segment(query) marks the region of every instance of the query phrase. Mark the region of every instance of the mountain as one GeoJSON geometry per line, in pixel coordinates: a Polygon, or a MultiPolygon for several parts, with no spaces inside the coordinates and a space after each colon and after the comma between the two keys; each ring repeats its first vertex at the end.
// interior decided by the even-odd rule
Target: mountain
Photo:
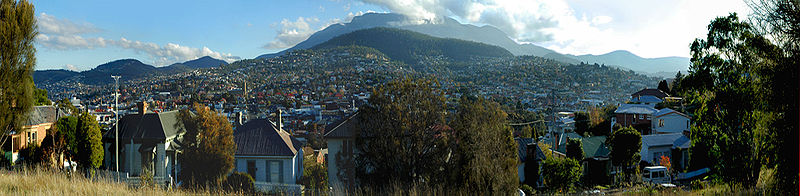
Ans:
{"type": "Polygon", "coordinates": [[[510,57],[514,55],[501,47],[481,43],[456,39],[451,39],[439,38],[407,30],[379,27],[369,29],[359,30],[335,37],[325,42],[312,47],[311,49],[322,49],[333,48],[341,46],[356,45],[374,48],[388,56],[389,58],[402,61],[408,64],[416,64],[419,57],[428,56],[443,56],[456,61],[468,61],[472,56],[487,57],[510,57]]]}
{"type": "Polygon", "coordinates": [[[194,60],[187,61],[182,63],[176,63],[169,66],[172,66],[183,65],[189,68],[195,69],[204,68],[208,68],[217,67],[221,65],[228,65],[228,63],[222,60],[216,59],[209,56],[205,56],[194,60]]]}
{"type": "Polygon", "coordinates": [[[642,58],[635,55],[624,55],[620,56],[611,53],[602,55],[584,55],[578,56],[562,54],[534,44],[520,44],[509,38],[507,34],[496,28],[488,25],[480,27],[468,24],[462,24],[451,18],[446,17],[435,23],[428,22],[418,23],[410,23],[406,16],[392,13],[368,13],[354,18],[348,23],[340,23],[331,25],[313,34],[307,39],[288,49],[276,53],[260,55],[256,58],[271,58],[292,51],[300,49],[307,49],[340,35],[363,29],[378,27],[391,27],[414,31],[436,37],[461,39],[499,46],[518,56],[523,55],[539,56],[564,62],[576,64],[580,62],[606,64],[646,73],[663,72],[674,72],[687,70],[688,58],[678,57],[652,58],[642,58]]]}
{"type": "Polygon", "coordinates": [[[54,83],[65,80],[72,79],[87,84],[101,84],[114,82],[110,75],[118,75],[122,76],[122,80],[135,79],[154,74],[171,74],[180,73],[196,69],[205,68],[216,67],[220,65],[227,65],[228,63],[224,61],[206,56],[197,59],[162,67],[156,67],[151,65],[145,64],[138,60],[134,59],[121,59],[102,64],[90,70],[79,72],[64,70],[38,70],[34,72],[33,77],[36,84],[54,83]]]}

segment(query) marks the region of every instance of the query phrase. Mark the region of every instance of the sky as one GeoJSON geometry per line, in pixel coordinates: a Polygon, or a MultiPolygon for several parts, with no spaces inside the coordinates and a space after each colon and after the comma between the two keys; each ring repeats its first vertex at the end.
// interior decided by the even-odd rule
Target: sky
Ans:
{"type": "Polygon", "coordinates": [[[707,24],[716,16],[724,16],[731,12],[738,12],[741,17],[750,13],[744,0],[608,0],[604,1],[586,0],[371,0],[215,1],[152,1],[148,0],[126,1],[75,0],[71,1],[33,0],[39,27],[37,39],[37,70],[60,69],[83,71],[114,60],[132,58],[156,66],[164,66],[205,56],[209,56],[231,62],[242,59],[250,59],[262,54],[273,53],[291,47],[331,24],[349,22],[353,17],[370,12],[388,12],[404,14],[415,20],[435,21],[443,17],[451,17],[461,22],[479,26],[491,25],[505,32],[512,39],[520,43],[532,43],[566,54],[602,54],[618,50],[627,50],[637,55],[648,58],[672,56],[689,57],[689,43],[696,38],[705,37],[707,24]]]}

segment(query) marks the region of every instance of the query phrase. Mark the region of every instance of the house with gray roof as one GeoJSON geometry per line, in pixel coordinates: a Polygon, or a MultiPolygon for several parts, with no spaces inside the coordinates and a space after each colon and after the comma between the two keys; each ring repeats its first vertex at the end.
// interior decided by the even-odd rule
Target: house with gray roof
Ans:
{"type": "Polygon", "coordinates": [[[335,187],[344,187],[348,189],[353,188],[355,185],[354,173],[355,147],[356,129],[360,120],[358,116],[361,113],[356,113],[348,117],[342,119],[329,125],[325,130],[326,130],[324,137],[327,141],[328,155],[326,159],[328,167],[328,181],[330,186],[335,187]]]}
{"type": "Polygon", "coordinates": [[[298,183],[303,174],[303,151],[301,143],[287,132],[281,129],[281,124],[274,123],[267,119],[253,119],[235,128],[234,133],[234,141],[237,147],[234,157],[235,161],[235,171],[246,173],[252,176],[255,181],[256,188],[263,191],[281,190],[285,190],[292,194],[297,193],[298,195],[303,188],[298,183]]]}
{"type": "Polygon", "coordinates": [[[650,134],[651,130],[651,125],[652,117],[654,113],[659,111],[650,105],[640,104],[620,104],[615,112],[615,115],[612,119],[611,125],[618,124],[624,127],[631,126],[642,132],[642,135],[650,134]]]}
{"type": "Polygon", "coordinates": [[[28,115],[28,118],[25,124],[23,125],[21,130],[12,130],[9,134],[10,142],[7,142],[3,149],[6,152],[4,156],[12,162],[16,162],[19,158],[19,150],[24,148],[30,144],[41,144],[47,133],[47,130],[51,128],[59,118],[68,115],[65,111],[61,110],[54,106],[34,106],[28,115]]]}
{"type": "Polygon", "coordinates": [[[642,146],[640,152],[642,162],[645,162],[651,165],[659,165],[659,160],[662,155],[670,158],[672,164],[678,166],[685,166],[688,160],[688,150],[691,145],[691,141],[689,137],[683,133],[674,133],[672,134],[666,134],[644,135],[642,137],[642,146]]]}
{"type": "Polygon", "coordinates": [[[651,125],[653,133],[659,134],[664,133],[681,133],[690,131],[690,126],[691,122],[689,116],[680,112],[673,110],[669,108],[665,108],[653,113],[652,118],[651,125]]]}
{"type": "MultiPolygon", "coordinates": [[[[178,116],[179,111],[158,112],[160,113],[148,112],[146,103],[138,103],[140,113],[126,115],[121,118],[118,123],[119,127],[119,169],[121,176],[133,177],[141,176],[143,171],[147,171],[152,172],[154,179],[162,179],[167,182],[172,182],[180,170],[180,163],[178,163],[177,155],[181,152],[180,145],[185,129],[178,116]]],[[[116,132],[113,128],[103,135],[104,152],[104,164],[107,169],[114,171],[116,166],[115,153],[116,132]]],[[[166,182],[156,182],[160,184],[166,182]]]]}

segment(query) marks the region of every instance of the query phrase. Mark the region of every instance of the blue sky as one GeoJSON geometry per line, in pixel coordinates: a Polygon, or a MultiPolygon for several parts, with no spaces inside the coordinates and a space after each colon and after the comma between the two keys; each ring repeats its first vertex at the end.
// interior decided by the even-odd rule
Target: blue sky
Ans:
{"type": "Polygon", "coordinates": [[[368,12],[395,12],[423,19],[442,17],[452,17],[464,23],[495,26],[504,31],[515,41],[536,44],[564,53],[575,54],[600,54],[618,50],[628,50],[643,57],[688,56],[688,44],[696,37],[704,36],[706,24],[714,17],[734,11],[746,12],[746,4],[737,0],[620,1],[566,0],[522,0],[518,1],[498,0],[463,1],[457,0],[322,0],[270,1],[62,1],[34,0],[40,31],[37,44],[38,70],[57,69],[88,70],[100,64],[123,58],[134,58],[156,66],[163,66],[208,55],[231,62],[285,49],[303,40],[312,33],[334,23],[347,22],[354,16],[368,12]]]}

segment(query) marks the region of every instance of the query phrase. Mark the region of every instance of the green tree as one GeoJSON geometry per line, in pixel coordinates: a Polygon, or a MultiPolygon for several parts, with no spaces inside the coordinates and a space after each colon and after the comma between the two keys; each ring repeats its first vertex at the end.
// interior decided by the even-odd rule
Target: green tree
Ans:
{"type": "Polygon", "coordinates": [[[452,127],[455,134],[453,146],[455,156],[452,164],[456,167],[451,173],[457,179],[453,180],[459,183],[457,186],[465,189],[487,194],[505,194],[512,193],[518,188],[517,159],[518,161],[517,144],[513,139],[511,129],[507,124],[507,114],[501,110],[499,104],[481,98],[469,96],[462,96],[457,108],[457,112],[453,118],[452,127]]]}
{"type": "Polygon", "coordinates": [[[562,193],[567,193],[572,192],[582,173],[582,168],[578,161],[570,158],[552,158],[544,161],[542,170],[542,174],[546,185],[550,190],[562,193]]]}
{"type": "Polygon", "coordinates": [[[180,111],[179,115],[180,123],[174,126],[184,126],[186,132],[183,138],[183,153],[179,154],[178,158],[181,163],[192,163],[190,164],[183,164],[179,176],[180,180],[189,187],[195,187],[208,186],[217,187],[221,183],[234,167],[234,154],[236,150],[236,145],[234,142],[232,126],[227,120],[227,118],[208,108],[194,102],[192,109],[194,113],[186,109],[180,111]]]}
{"type": "Polygon", "coordinates": [[[420,79],[403,78],[398,80],[391,81],[374,89],[369,100],[370,105],[360,109],[358,118],[362,123],[356,128],[358,135],[355,141],[355,176],[362,185],[379,188],[398,183],[405,186],[420,182],[440,182],[442,177],[440,169],[445,163],[448,152],[446,148],[447,133],[442,131],[445,115],[445,99],[442,92],[434,89],[434,85],[438,85],[436,81],[420,79]]]}
{"type": "Polygon", "coordinates": [[[532,138],[533,136],[533,128],[531,126],[527,125],[526,126],[522,128],[521,132],[520,137],[525,138],[532,138]]]}
{"type": "Polygon", "coordinates": [[[614,130],[607,142],[611,150],[610,155],[613,164],[617,166],[621,166],[628,172],[632,171],[634,166],[640,159],[640,151],[642,143],[640,132],[631,127],[624,127],[614,130]]]}
{"type": "Polygon", "coordinates": [[[73,155],[77,155],[78,145],[77,135],[78,129],[78,118],[75,116],[66,116],[60,118],[56,123],[56,128],[53,134],[54,136],[54,146],[58,152],[67,152],[73,155]]]}
{"type": "Polygon", "coordinates": [[[328,174],[327,170],[323,164],[316,162],[316,159],[309,158],[305,158],[303,162],[303,175],[300,180],[300,184],[303,184],[308,191],[310,191],[312,195],[318,195],[322,194],[327,193],[329,185],[328,184],[328,174]]]}
{"type": "Polygon", "coordinates": [[[666,93],[670,93],[671,91],[669,85],[666,80],[661,80],[658,84],[658,85],[657,89],[662,91],[666,93]]]}
{"type": "Polygon", "coordinates": [[[575,132],[581,135],[585,136],[585,133],[590,130],[589,129],[591,124],[591,120],[588,112],[576,112],[574,117],[575,123],[575,132]]]}
{"type": "Polygon", "coordinates": [[[48,98],[47,90],[43,89],[35,88],[34,91],[34,105],[36,106],[49,105],[52,103],[51,102],[48,98]]]}
{"type": "Polygon", "coordinates": [[[79,165],[84,168],[93,171],[92,169],[97,169],[102,163],[104,156],[101,131],[94,115],[86,113],[82,113],[78,118],[77,130],[76,135],[77,144],[75,149],[79,165]]]}
{"type": "Polygon", "coordinates": [[[29,113],[34,103],[33,96],[33,81],[32,76],[36,62],[34,42],[38,33],[33,5],[25,0],[18,1],[14,0],[2,0],[0,3],[0,133],[0,145],[4,145],[9,135],[8,133],[13,130],[20,130],[27,119],[29,113]]]}
{"type": "Polygon", "coordinates": [[[584,151],[583,151],[581,139],[577,138],[569,138],[566,149],[566,154],[567,158],[570,158],[578,161],[582,161],[584,157],[584,151]]]}

